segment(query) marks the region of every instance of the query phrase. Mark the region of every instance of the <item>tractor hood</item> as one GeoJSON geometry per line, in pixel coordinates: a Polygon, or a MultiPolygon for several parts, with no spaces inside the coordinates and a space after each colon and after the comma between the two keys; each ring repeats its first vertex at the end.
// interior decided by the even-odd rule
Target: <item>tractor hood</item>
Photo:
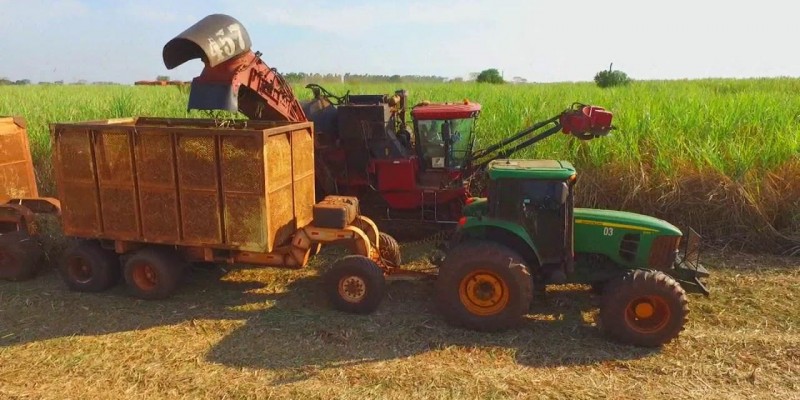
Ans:
{"type": "Polygon", "coordinates": [[[581,208],[575,208],[574,213],[575,225],[594,225],[631,230],[670,236],[682,236],[682,232],[677,227],[666,221],[654,217],[628,212],[621,211],[581,208]]]}

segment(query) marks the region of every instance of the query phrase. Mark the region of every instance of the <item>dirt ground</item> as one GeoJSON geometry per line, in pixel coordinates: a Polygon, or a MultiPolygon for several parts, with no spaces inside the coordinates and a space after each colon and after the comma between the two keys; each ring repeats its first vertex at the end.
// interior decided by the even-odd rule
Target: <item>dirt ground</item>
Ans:
{"type": "Polygon", "coordinates": [[[594,327],[597,300],[582,285],[550,288],[546,301],[537,304],[522,328],[498,334],[484,334],[453,328],[443,323],[432,302],[432,282],[398,282],[391,285],[389,295],[376,313],[368,316],[347,315],[331,310],[319,287],[319,268],[337,256],[324,251],[314,267],[299,271],[268,269],[236,269],[226,272],[217,267],[193,268],[176,297],[156,303],[129,298],[123,285],[101,294],[70,293],[53,270],[34,280],[20,283],[0,282],[0,398],[360,398],[612,398],[616,399],[711,398],[800,399],[800,310],[800,259],[725,253],[707,254],[704,260],[711,270],[712,297],[690,296],[690,321],[680,339],[660,349],[643,349],[609,343],[594,327]]]}

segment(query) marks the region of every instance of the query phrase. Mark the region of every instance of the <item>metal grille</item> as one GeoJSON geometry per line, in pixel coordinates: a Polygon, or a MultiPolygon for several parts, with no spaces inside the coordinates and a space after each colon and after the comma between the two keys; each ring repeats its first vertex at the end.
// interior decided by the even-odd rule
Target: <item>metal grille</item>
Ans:
{"type": "Polygon", "coordinates": [[[202,243],[221,243],[222,239],[217,180],[217,169],[216,142],[214,136],[203,136],[181,135],[178,140],[178,162],[180,194],[184,240],[202,243]]]}
{"type": "Polygon", "coordinates": [[[619,254],[621,258],[629,262],[634,262],[638,253],[641,236],[640,234],[625,234],[620,244],[619,254]]]}
{"type": "Polygon", "coordinates": [[[676,258],[679,244],[681,237],[679,236],[660,236],[654,239],[650,252],[649,263],[650,268],[659,269],[666,269],[671,268],[676,258]]]}

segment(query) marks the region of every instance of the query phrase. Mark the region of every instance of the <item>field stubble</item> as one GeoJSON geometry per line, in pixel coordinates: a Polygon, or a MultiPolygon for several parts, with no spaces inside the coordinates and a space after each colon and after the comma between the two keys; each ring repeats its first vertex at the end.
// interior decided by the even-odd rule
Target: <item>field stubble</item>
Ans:
{"type": "MultiPolygon", "coordinates": [[[[546,301],[536,303],[522,328],[498,334],[485,334],[452,328],[443,323],[433,304],[433,285],[428,282],[399,282],[391,286],[388,297],[377,312],[366,317],[333,312],[319,287],[319,269],[341,254],[326,249],[306,270],[237,269],[225,274],[220,269],[194,268],[175,298],[155,303],[130,299],[121,286],[101,294],[68,293],[54,272],[27,283],[0,283],[0,397],[9,398],[579,398],[652,399],[666,398],[797,399],[800,392],[800,335],[797,324],[800,318],[797,307],[800,263],[790,258],[711,254],[713,297],[691,296],[689,324],[679,339],[661,349],[643,349],[610,343],[594,327],[597,300],[582,286],[551,287],[546,301]]],[[[403,249],[412,264],[422,264],[425,247],[403,249]]]]}

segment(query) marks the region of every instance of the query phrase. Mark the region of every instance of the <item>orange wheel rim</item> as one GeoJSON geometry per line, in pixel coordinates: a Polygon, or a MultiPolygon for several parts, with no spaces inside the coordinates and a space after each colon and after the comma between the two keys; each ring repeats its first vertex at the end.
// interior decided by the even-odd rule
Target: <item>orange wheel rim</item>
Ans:
{"type": "Polygon", "coordinates": [[[671,310],[665,299],[659,296],[643,296],[632,300],[628,304],[625,311],[625,322],[629,327],[637,332],[646,334],[658,332],[666,327],[671,317],[671,310]]]}
{"type": "Polygon", "coordinates": [[[145,263],[137,264],[133,267],[132,276],[134,282],[136,286],[144,290],[149,291],[154,289],[158,283],[157,274],[154,268],[150,265],[145,263]]]}
{"type": "Polygon", "coordinates": [[[508,306],[510,299],[510,295],[508,285],[502,278],[492,271],[486,270],[477,270],[470,273],[461,280],[459,287],[459,299],[466,309],[472,314],[482,316],[488,316],[497,314],[501,312],[508,306]]]}
{"type": "Polygon", "coordinates": [[[358,303],[366,297],[367,292],[365,280],[358,276],[347,276],[340,279],[338,285],[338,292],[341,298],[350,303],[358,303]]]}
{"type": "Polygon", "coordinates": [[[68,262],[67,266],[68,272],[72,280],[79,283],[86,283],[90,281],[92,277],[92,270],[88,263],[83,258],[77,257],[72,257],[68,262]]]}

